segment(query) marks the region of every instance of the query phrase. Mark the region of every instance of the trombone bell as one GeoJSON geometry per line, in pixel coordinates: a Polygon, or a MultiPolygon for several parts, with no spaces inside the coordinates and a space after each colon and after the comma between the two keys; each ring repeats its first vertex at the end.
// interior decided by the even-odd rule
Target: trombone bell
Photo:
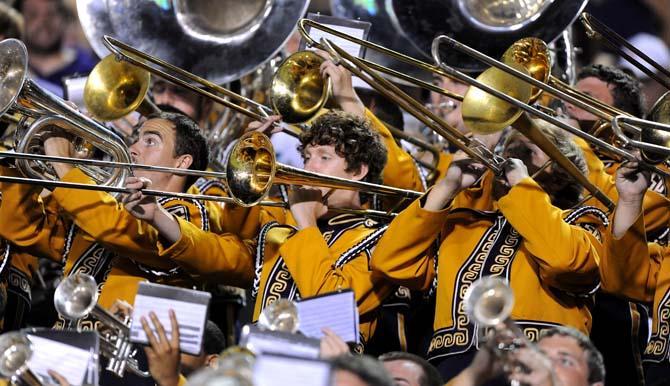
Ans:
{"type": "MultiPolygon", "coordinates": [[[[502,130],[516,121],[524,111],[476,87],[472,86],[467,89],[461,108],[464,124],[471,131],[482,134],[491,134],[502,130]]],[[[501,92],[521,101],[528,101],[531,97],[531,85],[525,82],[518,81],[515,77],[501,70],[491,67],[477,77],[478,81],[492,86],[501,92]]],[[[527,74],[526,69],[521,64],[514,62],[509,65],[527,74]]]]}
{"type": "Polygon", "coordinates": [[[84,89],[84,102],[88,111],[94,118],[104,121],[110,121],[118,119],[137,109],[144,99],[149,87],[150,79],[149,72],[126,62],[117,59],[114,54],[110,54],[100,61],[89,74],[84,89]]]}
{"type": "Polygon", "coordinates": [[[284,60],[276,72],[272,82],[270,99],[272,107],[282,118],[284,122],[292,124],[305,122],[314,116],[325,104],[330,93],[331,83],[320,75],[320,66],[325,60],[313,51],[301,51],[293,54],[284,60]]]}

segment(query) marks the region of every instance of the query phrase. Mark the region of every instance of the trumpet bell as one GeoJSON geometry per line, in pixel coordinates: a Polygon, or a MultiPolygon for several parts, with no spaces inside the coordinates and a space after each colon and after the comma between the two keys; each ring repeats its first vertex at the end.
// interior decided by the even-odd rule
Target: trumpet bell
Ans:
{"type": "Polygon", "coordinates": [[[69,320],[77,320],[82,318],[89,314],[94,308],[97,303],[98,293],[97,284],[92,276],[80,273],[69,276],[60,283],[56,289],[54,296],[54,304],[56,309],[60,315],[69,320]]]}
{"type": "Polygon", "coordinates": [[[32,355],[32,351],[31,344],[24,332],[14,331],[0,335],[0,374],[5,377],[10,378],[17,374],[17,371],[24,367],[32,355]]]}
{"type": "Polygon", "coordinates": [[[274,149],[268,137],[258,132],[249,132],[241,137],[231,150],[226,169],[227,182],[230,196],[241,206],[253,206],[263,199],[273,182],[276,170],[275,155],[274,149]]]}
{"type": "Polygon", "coordinates": [[[320,67],[324,59],[312,51],[301,51],[293,54],[284,60],[276,72],[272,82],[270,100],[273,109],[281,116],[283,121],[293,124],[305,122],[315,115],[325,104],[330,93],[331,83],[320,75],[320,67]]]}
{"type": "Polygon", "coordinates": [[[16,39],[7,39],[0,42],[0,115],[4,114],[14,105],[27,78],[27,68],[28,56],[25,45],[16,39]]]}
{"type": "MultiPolygon", "coordinates": [[[[502,60],[505,64],[517,63],[522,65],[528,72],[530,76],[544,83],[547,83],[551,74],[552,65],[550,52],[546,43],[540,39],[531,37],[518,40],[507,49],[503,55],[502,60]]],[[[530,103],[536,101],[539,97],[542,91],[538,88],[532,87],[530,103]]]]}
{"type": "MultiPolygon", "coordinates": [[[[647,115],[647,119],[656,122],[664,124],[670,124],[670,92],[665,92],[654,104],[647,115]]],[[[641,136],[640,140],[643,142],[649,143],[670,148],[670,132],[649,128],[651,127],[642,126],[641,131],[641,136]]],[[[641,157],[647,162],[654,164],[658,164],[667,160],[668,156],[643,150],[641,150],[641,157]]]]}
{"type": "MultiPolygon", "coordinates": [[[[521,116],[522,110],[502,100],[475,87],[469,87],[464,97],[461,109],[465,126],[474,133],[488,134],[500,131],[509,126],[521,116]]],[[[532,88],[530,84],[526,83],[503,71],[492,67],[482,73],[477,80],[519,100],[527,102],[531,97],[532,88]]],[[[514,62],[509,65],[520,71],[528,73],[523,65],[514,62]]]]}
{"type": "Polygon", "coordinates": [[[94,68],[89,75],[84,88],[84,102],[88,111],[94,118],[104,121],[109,121],[118,119],[137,109],[144,99],[150,85],[150,73],[125,61],[117,60],[116,56],[111,54],[102,59],[94,68]]]}
{"type": "Polygon", "coordinates": [[[258,319],[258,325],[263,328],[272,331],[278,331],[292,333],[297,333],[299,326],[298,310],[295,302],[287,299],[279,299],[264,308],[258,319]]]}
{"type": "Polygon", "coordinates": [[[475,322],[486,327],[496,326],[509,318],[514,304],[514,295],[506,281],[498,277],[487,276],[474,283],[467,291],[464,299],[466,311],[469,317],[475,322]]]}

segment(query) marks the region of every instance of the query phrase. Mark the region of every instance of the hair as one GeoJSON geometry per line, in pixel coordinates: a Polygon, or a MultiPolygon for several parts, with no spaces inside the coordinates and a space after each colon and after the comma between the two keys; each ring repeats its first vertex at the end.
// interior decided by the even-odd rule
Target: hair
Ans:
{"type": "Polygon", "coordinates": [[[11,38],[22,39],[24,24],[23,16],[16,10],[7,4],[5,3],[0,3],[0,34],[4,36],[5,39],[11,38]]]}
{"type": "Polygon", "coordinates": [[[394,382],[392,378],[381,363],[373,358],[365,355],[360,356],[342,355],[331,360],[332,369],[346,371],[356,375],[358,377],[369,386],[393,386],[394,382]]]}
{"type": "MultiPolygon", "coordinates": [[[[175,145],[173,155],[175,157],[188,154],[192,157],[193,161],[189,167],[190,170],[205,170],[209,162],[209,150],[205,139],[201,132],[199,127],[194,120],[181,113],[162,111],[163,112],[151,114],[147,117],[147,120],[154,119],[163,119],[169,121],[174,125],[175,133],[175,145]]],[[[186,183],[184,189],[185,191],[199,178],[196,176],[186,176],[186,183]]]]}
{"type": "Polygon", "coordinates": [[[586,352],[589,372],[588,377],[588,382],[591,384],[605,381],[605,368],[603,356],[587,336],[575,329],[563,326],[558,326],[544,331],[540,339],[541,340],[553,336],[557,336],[573,338],[584,351],[586,352]]]}
{"type": "MultiPolygon", "coordinates": [[[[553,205],[562,209],[569,209],[578,203],[581,197],[584,188],[564,169],[557,164],[554,164],[550,175],[542,173],[535,179],[551,197],[553,205]]],[[[583,174],[588,176],[588,167],[583,152],[579,147],[566,132],[545,121],[539,120],[532,120],[543,134],[557,147],[559,151],[579,169],[583,174]]],[[[507,149],[509,144],[522,135],[519,131],[513,130],[505,140],[503,148],[507,149]]]]}
{"type": "MultiPolygon", "coordinates": [[[[64,19],[68,20],[74,18],[75,16],[64,0],[51,0],[49,1],[55,3],[58,11],[64,19]]],[[[23,8],[24,4],[27,0],[17,0],[14,5],[14,7],[21,12],[23,12],[23,8]]]]}
{"type": "Polygon", "coordinates": [[[608,84],[613,86],[611,90],[614,102],[614,106],[636,117],[641,118],[644,116],[644,99],[640,83],[636,78],[620,69],[610,66],[596,64],[583,67],[576,78],[579,80],[590,77],[594,77],[608,84]]]}
{"type": "Polygon", "coordinates": [[[422,369],[422,373],[419,379],[419,386],[442,386],[444,382],[441,375],[437,369],[426,360],[414,354],[405,352],[395,351],[381,355],[378,359],[382,362],[397,361],[408,361],[417,365],[422,369]]]}
{"type": "Polygon", "coordinates": [[[204,332],[203,339],[203,346],[205,355],[219,354],[226,348],[226,342],[225,337],[223,333],[219,327],[211,320],[207,320],[204,332]]]}
{"type": "MultiPolygon", "coordinates": [[[[329,145],[334,147],[336,153],[345,159],[347,167],[346,172],[360,172],[362,165],[367,165],[368,171],[363,181],[378,184],[382,182],[382,173],[387,161],[387,151],[378,134],[370,126],[368,120],[340,111],[332,111],[318,117],[308,129],[303,132],[300,138],[301,144],[298,149],[302,154],[308,145],[329,145]]],[[[361,201],[366,201],[367,196],[361,193],[361,201]]]]}
{"type": "Polygon", "coordinates": [[[404,130],[404,118],[401,110],[398,105],[392,102],[388,99],[374,90],[363,88],[356,88],[356,93],[366,107],[370,109],[380,120],[391,125],[392,126],[401,130],[404,130]]]}

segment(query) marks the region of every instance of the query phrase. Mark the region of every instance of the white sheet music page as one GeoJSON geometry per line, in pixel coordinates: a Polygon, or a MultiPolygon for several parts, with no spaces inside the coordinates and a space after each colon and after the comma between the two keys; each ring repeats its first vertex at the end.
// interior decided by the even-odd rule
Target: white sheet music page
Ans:
{"type": "Polygon", "coordinates": [[[171,336],[171,322],[169,316],[169,309],[174,311],[179,325],[180,343],[180,350],[185,353],[199,356],[202,346],[202,342],[207,315],[208,307],[211,295],[205,292],[145,282],[141,282],[139,286],[133,309],[133,316],[131,324],[131,343],[149,344],[141,323],[141,317],[145,317],[150,327],[156,332],[149,315],[151,311],[155,313],[166,332],[169,340],[171,336]]]}
{"type": "Polygon", "coordinates": [[[348,290],[346,291],[329,293],[327,294],[305,299],[296,303],[298,310],[300,323],[299,330],[306,336],[319,339],[323,336],[322,328],[327,327],[332,330],[345,341],[359,343],[359,334],[358,311],[353,291],[348,290]]]}
{"type": "Polygon", "coordinates": [[[254,386],[326,386],[330,385],[330,377],[331,367],[328,362],[314,359],[300,358],[271,354],[263,354],[256,358],[254,366],[254,386]]]}
{"type": "Polygon", "coordinates": [[[317,359],[320,351],[320,340],[286,332],[272,331],[265,331],[253,325],[245,325],[242,329],[239,345],[245,347],[257,354],[270,353],[274,353],[297,357],[317,359]]]}
{"type": "Polygon", "coordinates": [[[33,354],[28,363],[29,368],[49,384],[54,383],[48,381],[52,377],[48,374],[48,370],[54,370],[67,379],[68,383],[74,386],[78,386],[83,384],[85,374],[89,366],[89,362],[91,355],[90,350],[84,349],[45,338],[28,334],[28,336],[32,344],[33,350],[33,354]]]}

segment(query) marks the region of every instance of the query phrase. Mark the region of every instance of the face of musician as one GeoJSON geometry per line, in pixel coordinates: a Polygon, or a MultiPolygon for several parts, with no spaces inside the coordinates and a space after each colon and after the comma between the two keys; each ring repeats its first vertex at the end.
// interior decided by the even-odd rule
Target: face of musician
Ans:
{"type": "MultiPolygon", "coordinates": [[[[205,141],[195,123],[191,119],[179,114],[163,112],[158,118],[150,118],[140,127],[138,140],[129,148],[133,163],[176,168],[204,170],[207,163],[207,149],[205,141]]],[[[144,177],[152,181],[151,189],[164,190],[174,192],[183,192],[196,178],[144,170],[136,170],[134,173],[136,177],[144,177]]]]}
{"type": "Polygon", "coordinates": [[[213,367],[217,361],[219,356],[216,354],[209,354],[203,353],[202,355],[198,356],[189,355],[185,354],[181,354],[180,359],[180,371],[182,375],[187,376],[191,375],[196,371],[203,368],[208,367],[213,367]]]}
{"type": "Polygon", "coordinates": [[[541,339],[538,344],[538,348],[552,361],[555,375],[560,384],[579,386],[602,386],[605,382],[599,381],[600,377],[591,374],[592,370],[589,362],[591,353],[586,349],[580,345],[576,338],[570,336],[554,335],[541,339]]]}
{"type": "MultiPolygon", "coordinates": [[[[595,98],[600,101],[610,105],[614,104],[614,98],[612,92],[613,86],[596,77],[592,76],[593,77],[586,77],[580,80],[575,84],[575,88],[580,91],[595,98]]],[[[588,112],[578,108],[571,104],[567,104],[568,113],[570,117],[579,121],[596,121],[598,117],[588,112]]]]}
{"type": "MultiPolygon", "coordinates": [[[[464,133],[468,132],[463,121],[461,111],[461,102],[453,100],[443,95],[431,91],[430,96],[430,101],[434,111],[445,120],[448,124],[464,133]]],[[[469,87],[465,84],[445,77],[440,77],[435,80],[438,86],[445,89],[460,95],[464,95],[469,87]]]]}
{"type": "Polygon", "coordinates": [[[65,12],[65,6],[61,0],[23,0],[22,11],[24,17],[25,29],[25,42],[30,53],[46,55],[58,52],[61,48],[63,38],[66,27],[65,12]]]}
{"type": "Polygon", "coordinates": [[[198,95],[189,90],[160,79],[153,81],[151,90],[155,105],[168,105],[173,107],[193,119],[199,122],[208,114],[210,104],[198,95]]]}
{"type": "MultiPolygon", "coordinates": [[[[520,159],[526,166],[528,173],[542,188],[550,197],[552,204],[562,209],[568,209],[577,204],[581,196],[582,188],[564,169],[552,164],[539,173],[538,172],[545,163],[550,160],[549,156],[543,152],[540,148],[527,138],[515,132],[506,141],[503,152],[503,157],[520,159]]],[[[535,120],[538,128],[555,144],[559,151],[577,166],[586,175],[588,170],[581,151],[574,143],[569,136],[562,131],[544,122],[535,120]]],[[[498,199],[505,195],[509,190],[507,183],[499,177],[493,183],[493,196],[498,199]]]]}
{"type": "MultiPolygon", "coordinates": [[[[381,173],[386,162],[386,150],[379,137],[369,126],[367,122],[358,117],[341,112],[332,112],[323,115],[314,121],[310,129],[305,131],[301,138],[302,144],[299,149],[304,157],[304,168],[308,171],[351,180],[363,180],[368,182],[381,183],[381,173]]],[[[329,194],[327,203],[329,207],[350,208],[356,208],[361,205],[360,192],[338,189],[329,194]]],[[[324,196],[332,189],[326,188],[319,188],[324,196]]]]}
{"type": "Polygon", "coordinates": [[[386,369],[393,378],[396,386],[422,386],[421,379],[423,375],[423,370],[418,364],[405,360],[394,360],[390,361],[384,361],[383,364],[386,369]]]}

